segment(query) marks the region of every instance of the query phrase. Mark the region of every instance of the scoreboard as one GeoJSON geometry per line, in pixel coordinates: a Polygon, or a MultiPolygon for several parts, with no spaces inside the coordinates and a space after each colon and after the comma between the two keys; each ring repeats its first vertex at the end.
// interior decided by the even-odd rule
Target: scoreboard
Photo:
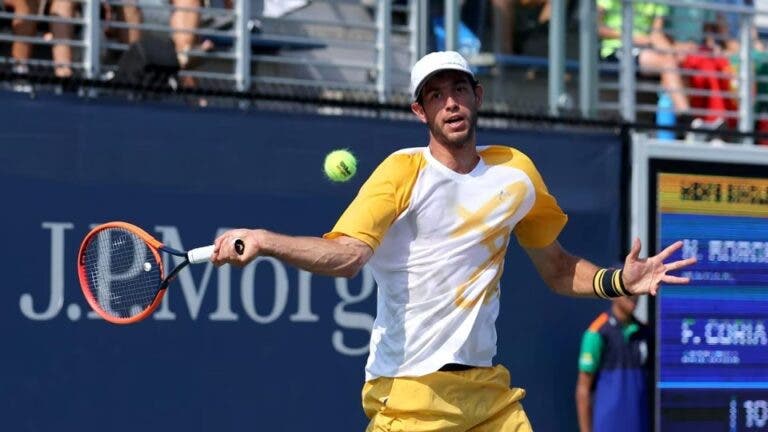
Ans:
{"type": "Polygon", "coordinates": [[[768,239],[768,151],[753,148],[740,160],[722,160],[726,149],[713,153],[687,149],[668,148],[655,152],[652,144],[643,164],[646,171],[645,242],[654,253],[681,239],[684,246],[669,260],[697,257],[697,263],[678,273],[691,279],[690,285],[665,286],[649,304],[649,320],[655,329],[654,414],[656,431],[694,432],[723,431],[768,431],[768,239]]]}

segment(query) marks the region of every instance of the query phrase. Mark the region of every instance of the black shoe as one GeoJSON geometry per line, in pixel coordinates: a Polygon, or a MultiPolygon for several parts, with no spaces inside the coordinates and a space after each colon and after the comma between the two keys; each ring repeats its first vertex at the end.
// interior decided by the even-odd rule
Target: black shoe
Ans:
{"type": "Polygon", "coordinates": [[[693,124],[698,118],[687,112],[676,114],[676,124],[678,128],[676,132],[676,138],[682,140],[687,139],[690,133],[690,128],[695,127],[693,124]]]}
{"type": "Polygon", "coordinates": [[[722,144],[724,141],[721,136],[723,132],[727,130],[727,125],[724,119],[719,117],[712,121],[705,121],[700,118],[695,118],[690,125],[694,130],[686,133],[685,141],[689,143],[700,142],[706,143],[707,142],[722,144]]]}

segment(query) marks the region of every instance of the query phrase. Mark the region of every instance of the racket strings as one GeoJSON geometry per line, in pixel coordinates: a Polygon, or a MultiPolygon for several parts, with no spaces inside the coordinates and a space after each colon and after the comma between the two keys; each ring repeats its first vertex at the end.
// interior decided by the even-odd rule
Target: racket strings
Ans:
{"type": "Polygon", "coordinates": [[[86,246],[83,263],[87,277],[88,289],[100,308],[109,315],[121,318],[134,317],[151,306],[157,295],[162,277],[161,268],[151,248],[137,235],[125,229],[119,228],[108,228],[94,235],[91,242],[86,246]]]}

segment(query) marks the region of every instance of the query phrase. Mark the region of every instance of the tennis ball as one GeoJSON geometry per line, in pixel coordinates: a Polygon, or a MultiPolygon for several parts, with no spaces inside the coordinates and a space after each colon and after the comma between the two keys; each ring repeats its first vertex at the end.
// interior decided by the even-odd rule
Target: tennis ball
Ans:
{"type": "Polygon", "coordinates": [[[324,162],[324,171],[326,175],[330,180],[338,182],[347,181],[355,175],[357,167],[357,162],[355,156],[347,150],[334,150],[327,155],[324,162]]]}

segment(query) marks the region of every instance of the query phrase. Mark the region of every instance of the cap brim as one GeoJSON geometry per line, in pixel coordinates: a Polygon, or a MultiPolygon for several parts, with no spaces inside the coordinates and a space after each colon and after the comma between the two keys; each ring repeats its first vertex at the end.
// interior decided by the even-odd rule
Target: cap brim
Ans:
{"type": "Polygon", "coordinates": [[[412,97],[413,101],[419,100],[417,99],[423,87],[427,81],[435,75],[441,72],[452,70],[462,72],[466,74],[473,80],[475,79],[474,74],[470,72],[463,68],[459,67],[446,66],[436,70],[430,73],[423,78],[421,80],[419,84],[414,91],[412,97]]]}

